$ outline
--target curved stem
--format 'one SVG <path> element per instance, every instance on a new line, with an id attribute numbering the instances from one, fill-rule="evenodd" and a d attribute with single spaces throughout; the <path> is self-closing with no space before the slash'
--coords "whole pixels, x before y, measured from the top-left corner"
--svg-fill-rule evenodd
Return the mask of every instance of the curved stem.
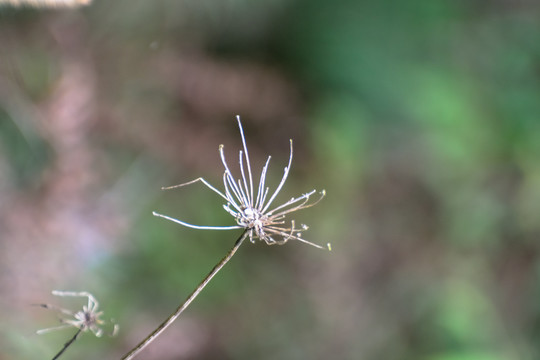
<path id="1" fill-rule="evenodd" d="M 212 279 L 234 255 L 248 235 L 248 230 L 245 230 L 238 239 L 233 247 L 227 254 L 212 270 L 203 280 L 198 286 L 176 310 L 149 335 L 121 359 L 123 360 L 129 360 L 133 358 L 148 345 L 153 341 L 170 325 L 175 321 L 178 317 L 192 302 Z"/>

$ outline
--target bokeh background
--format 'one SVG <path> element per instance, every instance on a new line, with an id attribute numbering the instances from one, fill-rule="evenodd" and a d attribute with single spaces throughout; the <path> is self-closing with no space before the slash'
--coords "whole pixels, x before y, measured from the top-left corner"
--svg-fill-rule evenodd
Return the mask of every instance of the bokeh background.
<path id="1" fill-rule="evenodd" d="M 328 195 L 320 204 L 293 217 L 311 226 L 305 237 L 318 244 L 332 243 L 332 253 L 292 241 L 280 247 L 246 243 L 181 318 L 142 354 L 140 359 L 317 359 L 524 360 L 540 358 L 540 4 L 534 0 L 382 1 L 273 0 L 267 1 L 215 0 L 96 0 L 90 6 L 68 10 L 0 7 L 0 360 L 50 359 L 74 333 L 73 329 L 39 336 L 34 331 L 58 324 L 55 313 L 30 304 L 47 302 L 77 310 L 84 301 L 51 296 L 51 289 L 91 291 L 98 299 L 106 319 L 113 318 L 121 325 L 118 337 L 99 339 L 85 333 L 62 357 L 66 359 L 118 359 L 170 314 L 233 244 L 240 232 L 194 231 L 152 216 L 153 209 L 195 224 L 234 225 L 220 198 L 200 184 L 165 192 L 159 188 L 203 176 L 219 188 L 223 170 L 217 151 L 223 143 L 230 163 L 235 164 L 241 144 L 234 115 L 241 114 L 254 169 L 260 169 L 268 154 L 272 155 L 268 181 L 276 186 L 287 162 L 289 137 L 294 139 L 295 153 L 291 175 L 281 194 L 282 201 L 313 189 L 326 189 Z"/>

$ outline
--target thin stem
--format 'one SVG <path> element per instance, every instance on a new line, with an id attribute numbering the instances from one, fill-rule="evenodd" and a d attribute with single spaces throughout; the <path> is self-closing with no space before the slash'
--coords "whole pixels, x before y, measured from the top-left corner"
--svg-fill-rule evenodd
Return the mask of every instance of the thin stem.
<path id="1" fill-rule="evenodd" d="M 77 338 L 81 332 L 83 328 L 82 326 L 81 326 L 71 339 L 67 342 L 64 345 L 60 352 L 55 355 L 52 360 L 55 360 L 59 358 L 64 352 Z"/>
<path id="2" fill-rule="evenodd" d="M 124 360 L 129 360 L 133 358 L 148 345 L 153 341 L 170 325 L 175 321 L 178 317 L 192 302 L 212 279 L 234 255 L 248 235 L 249 231 L 245 230 L 238 239 L 233 247 L 227 254 L 211 271 L 197 287 L 177 309 L 149 335 L 121 359 Z"/>

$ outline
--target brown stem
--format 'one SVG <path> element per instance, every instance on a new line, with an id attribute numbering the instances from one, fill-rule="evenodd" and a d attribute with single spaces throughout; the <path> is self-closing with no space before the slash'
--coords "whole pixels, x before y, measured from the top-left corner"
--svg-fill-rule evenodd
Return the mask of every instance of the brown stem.
<path id="1" fill-rule="evenodd" d="M 77 338 L 80 334 L 82 330 L 82 326 L 81 326 L 71 339 L 67 342 L 64 345 L 60 352 L 55 355 L 52 360 L 55 360 L 59 358 L 64 352 Z"/>
<path id="2" fill-rule="evenodd" d="M 176 310 L 149 335 L 121 359 L 123 360 L 129 360 L 133 358 L 148 345 L 158 337 L 167 327 L 173 323 L 176 319 L 190 304 L 199 294 L 210 281 L 233 256 L 239 248 L 247 236 L 249 231 L 245 230 L 238 239 L 233 247 L 227 254 L 212 270 L 203 280 L 198 286 Z"/>

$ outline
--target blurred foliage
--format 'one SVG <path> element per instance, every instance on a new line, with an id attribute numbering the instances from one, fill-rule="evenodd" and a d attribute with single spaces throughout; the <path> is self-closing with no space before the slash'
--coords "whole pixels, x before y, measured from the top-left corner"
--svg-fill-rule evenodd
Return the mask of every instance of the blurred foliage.
<path id="1" fill-rule="evenodd" d="M 217 145 L 223 143 L 232 164 L 241 145 L 233 115 L 241 114 L 254 169 L 259 169 L 270 153 L 269 183 L 277 184 L 287 160 L 289 137 L 295 141 L 293 168 L 281 200 L 314 189 L 327 189 L 327 199 L 295 218 L 310 225 L 309 241 L 333 244 L 331 254 L 292 242 L 281 248 L 247 243 L 178 321 L 140 358 L 163 359 L 390 359 L 467 360 L 532 359 L 540 358 L 540 245 L 540 7 L 535 1 L 411 1 L 339 0 L 250 1 L 96 0 L 86 8 L 63 10 L 0 7 L 0 261 L 1 359 L 31 359 L 58 351 L 71 335 L 69 331 L 37 337 L 34 330 L 54 325 L 55 315 L 27 304 L 58 301 L 49 295 L 52 288 L 93 291 L 107 317 L 114 317 L 121 325 L 120 336 L 106 340 L 83 336 L 65 353 L 64 358 L 118 358 L 154 328 L 186 297 L 234 243 L 237 232 L 194 231 L 151 216 L 152 209 L 196 224 L 231 225 L 233 220 L 222 209 L 220 199 L 201 185 L 161 192 L 159 188 L 202 176 L 217 187 L 223 180 Z"/>

